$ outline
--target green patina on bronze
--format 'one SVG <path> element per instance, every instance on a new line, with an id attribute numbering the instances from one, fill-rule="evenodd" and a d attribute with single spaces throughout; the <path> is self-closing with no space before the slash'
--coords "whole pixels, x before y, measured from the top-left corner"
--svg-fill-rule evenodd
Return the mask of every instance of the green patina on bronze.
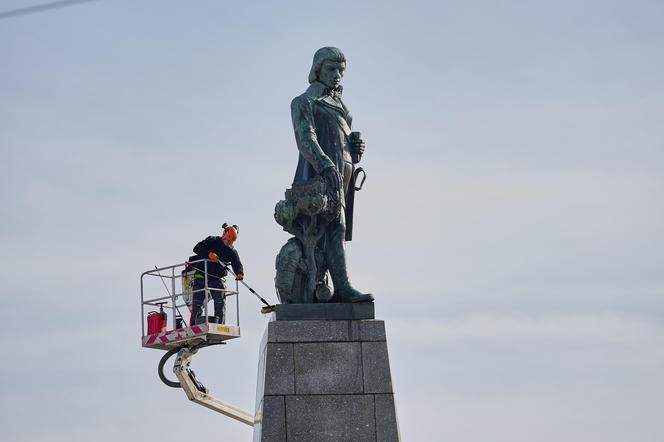
<path id="1" fill-rule="evenodd" d="M 286 191 L 285 198 L 275 206 L 275 219 L 283 228 L 294 236 L 282 248 L 276 260 L 277 275 L 275 281 L 279 299 L 283 303 L 344 302 L 373 302 L 373 295 L 361 293 L 350 285 L 347 273 L 344 242 L 352 239 L 354 194 L 357 189 L 355 181 L 362 169 L 355 166 L 361 159 L 365 146 L 359 132 L 351 132 L 352 118 L 341 98 L 342 91 L 341 82 L 346 66 L 346 58 L 338 48 L 324 46 L 315 53 L 309 77 L 310 87 L 291 102 L 291 113 L 296 142 L 299 152 L 299 159 L 292 187 Z M 334 295 L 328 286 L 327 276 L 328 271 L 334 285 Z"/>

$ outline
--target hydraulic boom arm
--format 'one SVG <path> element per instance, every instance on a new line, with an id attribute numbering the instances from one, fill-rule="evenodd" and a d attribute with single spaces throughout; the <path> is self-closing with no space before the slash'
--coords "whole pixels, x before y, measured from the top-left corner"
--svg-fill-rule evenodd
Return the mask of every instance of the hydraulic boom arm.
<path id="1" fill-rule="evenodd" d="M 251 426 L 256 422 L 253 414 L 231 405 L 223 402 L 210 396 L 208 389 L 197 380 L 193 371 L 189 368 L 193 354 L 197 351 L 196 349 L 182 348 L 177 355 L 173 370 L 188 398 L 192 401 Z"/>

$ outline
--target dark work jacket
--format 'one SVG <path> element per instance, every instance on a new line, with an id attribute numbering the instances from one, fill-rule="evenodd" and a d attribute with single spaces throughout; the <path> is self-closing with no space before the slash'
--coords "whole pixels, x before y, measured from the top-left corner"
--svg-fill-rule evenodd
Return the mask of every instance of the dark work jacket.
<path id="1" fill-rule="evenodd" d="M 207 259 L 210 252 L 217 254 L 220 262 L 230 263 L 235 274 L 244 274 L 243 267 L 236 249 L 228 247 L 223 243 L 222 237 L 216 236 L 209 236 L 194 246 L 193 250 L 196 255 L 189 258 L 191 261 L 203 259 Z M 223 265 L 219 263 L 215 263 L 208 261 L 207 266 L 208 274 L 219 277 L 223 277 L 227 275 L 227 271 Z M 201 272 L 204 272 L 205 261 L 193 264 L 194 267 Z"/>
<path id="2" fill-rule="evenodd" d="M 300 154 L 294 179 L 294 183 L 307 181 L 320 173 L 327 167 L 335 166 L 341 176 L 343 185 L 341 200 L 343 202 L 346 230 L 346 241 L 351 240 L 354 192 L 354 183 L 352 183 L 353 167 L 349 138 L 352 122 L 352 118 L 340 96 L 329 96 L 326 92 L 326 86 L 319 82 L 314 82 L 303 94 L 293 99 L 291 106 L 291 113 L 297 146 Z"/>

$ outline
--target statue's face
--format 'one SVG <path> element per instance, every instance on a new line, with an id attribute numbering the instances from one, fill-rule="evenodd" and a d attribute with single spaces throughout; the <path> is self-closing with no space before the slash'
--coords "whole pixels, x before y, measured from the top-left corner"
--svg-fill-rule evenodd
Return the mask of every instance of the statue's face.
<path id="1" fill-rule="evenodd" d="M 322 65 L 318 76 L 318 80 L 327 86 L 331 88 L 335 88 L 340 85 L 341 79 L 345 71 L 346 66 L 345 62 L 341 62 L 328 60 L 325 60 Z"/>

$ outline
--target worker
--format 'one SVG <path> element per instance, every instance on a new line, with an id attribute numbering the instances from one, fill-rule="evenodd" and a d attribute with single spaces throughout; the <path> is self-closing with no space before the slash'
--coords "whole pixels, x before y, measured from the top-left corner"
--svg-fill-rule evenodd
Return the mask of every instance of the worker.
<path id="1" fill-rule="evenodd" d="M 243 267 L 237 251 L 233 246 L 237 239 L 239 230 L 237 225 L 230 226 L 224 222 L 222 236 L 209 236 L 197 244 L 193 249 L 195 256 L 190 257 L 190 261 L 209 259 L 207 266 L 207 286 L 209 293 L 214 301 L 215 322 L 224 324 L 225 308 L 225 282 L 227 274 L 225 263 L 230 263 L 237 280 L 243 280 L 244 276 Z M 205 285 L 206 281 L 205 268 L 206 261 L 202 261 L 193 264 L 196 271 L 194 275 L 192 311 L 190 325 L 205 322 L 202 317 L 203 307 L 206 297 Z"/>

